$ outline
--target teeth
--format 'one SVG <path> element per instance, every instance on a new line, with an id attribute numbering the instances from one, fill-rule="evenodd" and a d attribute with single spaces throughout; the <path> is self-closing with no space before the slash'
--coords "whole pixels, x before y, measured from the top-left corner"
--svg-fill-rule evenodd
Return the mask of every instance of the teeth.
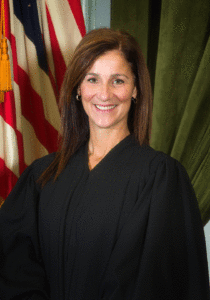
<path id="1" fill-rule="evenodd" d="M 116 108 L 116 105 L 110 106 L 103 106 L 95 105 L 98 109 L 102 110 L 106 110 L 113 109 L 115 106 Z"/>

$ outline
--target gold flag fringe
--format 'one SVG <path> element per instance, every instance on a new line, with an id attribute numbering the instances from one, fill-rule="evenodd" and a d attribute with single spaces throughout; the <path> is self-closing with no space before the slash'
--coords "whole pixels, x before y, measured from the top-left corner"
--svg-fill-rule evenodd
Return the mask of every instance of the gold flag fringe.
<path id="1" fill-rule="evenodd" d="M 4 5 L 4 0 L 1 0 L 1 19 L 0 32 L 1 36 L 0 47 L 0 102 L 3 102 L 4 100 L 4 93 L 8 91 L 12 90 L 11 73 L 10 63 L 9 58 L 8 51 L 7 40 L 5 36 L 5 24 Z"/>
<path id="2" fill-rule="evenodd" d="M 5 200 L 1 197 L 0 198 L 0 209 L 3 204 Z"/>

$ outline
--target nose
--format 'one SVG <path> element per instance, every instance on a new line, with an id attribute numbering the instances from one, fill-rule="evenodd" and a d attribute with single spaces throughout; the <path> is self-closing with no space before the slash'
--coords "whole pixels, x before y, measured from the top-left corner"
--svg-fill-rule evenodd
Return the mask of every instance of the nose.
<path id="1" fill-rule="evenodd" d="M 111 96 L 111 88 L 108 83 L 104 83 L 102 84 L 101 84 L 99 92 L 99 96 L 98 94 L 100 100 L 105 101 L 109 100 Z"/>

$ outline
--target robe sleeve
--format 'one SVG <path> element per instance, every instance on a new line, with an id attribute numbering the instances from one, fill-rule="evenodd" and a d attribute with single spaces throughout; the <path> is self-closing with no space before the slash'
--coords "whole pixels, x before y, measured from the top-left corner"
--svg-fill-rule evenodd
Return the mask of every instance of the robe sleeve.
<path id="1" fill-rule="evenodd" d="M 208 270 L 206 248 L 203 227 L 196 197 L 187 173 L 183 166 L 176 160 L 160 152 L 150 164 L 149 174 L 143 189 L 139 191 L 138 199 L 129 217 L 123 227 L 118 237 L 107 267 L 101 287 L 100 294 L 100 299 L 107 300 L 121 300 L 125 299 L 138 300 L 194 300 L 199 299 L 206 300 L 210 300 Z"/>
<path id="2" fill-rule="evenodd" d="M 39 248 L 37 211 L 38 207 L 39 190 L 35 180 L 34 167 L 37 163 L 35 162 L 23 172 L 16 185 L 8 197 L 0 210 L 0 299 L 5 300 L 9 299 L 24 300 L 28 299 L 35 300 L 44 300 L 48 299 L 46 288 L 46 279 Z"/>

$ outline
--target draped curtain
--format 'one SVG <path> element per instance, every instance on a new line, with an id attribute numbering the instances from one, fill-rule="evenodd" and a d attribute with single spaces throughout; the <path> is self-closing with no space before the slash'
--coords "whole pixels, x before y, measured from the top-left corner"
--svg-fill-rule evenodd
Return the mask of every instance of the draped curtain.
<path id="1" fill-rule="evenodd" d="M 153 124 L 151 145 L 154 149 L 162 151 L 179 160 L 185 167 L 191 179 L 198 201 L 203 223 L 204 226 L 210 219 L 210 0 L 199 1 L 195 0 L 129 0 L 129 8 L 126 0 L 112 0 L 111 21 L 111 27 L 115 29 L 124 29 L 136 37 L 140 44 L 146 60 L 151 76 L 154 97 L 153 112 Z"/>

